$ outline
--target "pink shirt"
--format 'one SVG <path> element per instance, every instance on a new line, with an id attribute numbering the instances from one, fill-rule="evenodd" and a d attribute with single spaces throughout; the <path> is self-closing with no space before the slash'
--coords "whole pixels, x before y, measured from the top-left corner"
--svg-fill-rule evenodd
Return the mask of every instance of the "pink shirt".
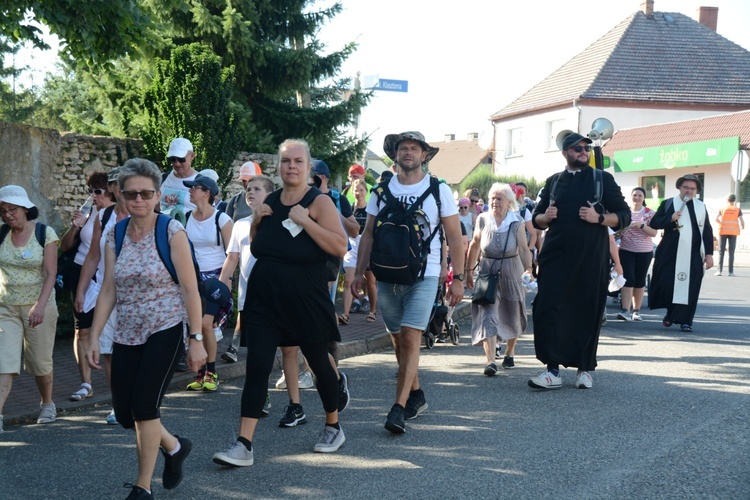
<path id="1" fill-rule="evenodd" d="M 623 232 L 620 244 L 620 249 L 636 253 L 653 252 L 653 244 L 652 237 L 641 229 L 632 227 Z M 643 207 L 640 211 L 631 211 L 631 221 L 648 225 L 649 222 L 655 213 L 655 211 L 647 207 Z"/>

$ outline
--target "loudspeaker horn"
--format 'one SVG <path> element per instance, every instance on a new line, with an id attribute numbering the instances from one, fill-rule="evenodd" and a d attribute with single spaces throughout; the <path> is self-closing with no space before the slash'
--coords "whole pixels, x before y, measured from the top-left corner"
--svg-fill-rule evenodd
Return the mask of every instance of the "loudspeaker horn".
<path id="1" fill-rule="evenodd" d="M 574 133 L 573 131 L 565 129 L 559 132 L 556 137 L 556 144 L 558 148 L 562 151 L 563 149 L 563 143 L 567 136 Z"/>
<path id="2" fill-rule="evenodd" d="M 592 140 L 596 141 L 601 140 L 605 140 L 611 138 L 614 132 L 614 128 L 612 122 L 605 118 L 597 118 L 592 125 L 592 130 L 588 133 L 588 137 Z"/>

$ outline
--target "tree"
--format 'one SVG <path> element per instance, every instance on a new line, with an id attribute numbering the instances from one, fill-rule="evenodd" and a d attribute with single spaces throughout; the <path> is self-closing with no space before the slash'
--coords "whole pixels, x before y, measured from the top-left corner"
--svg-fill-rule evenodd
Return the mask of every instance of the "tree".
<path id="1" fill-rule="evenodd" d="M 141 1 L 122 0 L 4 0 L 0 4 L 0 15 L 4 21 L 0 25 L 0 35 L 7 37 L 14 43 L 30 41 L 34 46 L 43 49 L 50 49 L 43 39 L 40 24 L 48 26 L 51 33 L 60 37 L 64 44 L 62 51 L 79 61 L 94 65 L 101 64 L 120 56 L 132 53 L 140 46 L 150 44 L 143 43 L 154 35 L 150 30 L 152 24 L 148 12 L 143 10 Z"/>
<path id="2" fill-rule="evenodd" d="M 144 147 L 149 157 L 167 167 L 165 160 L 165 155 L 170 140 L 177 136 L 189 138 L 195 147 L 196 159 L 193 164 L 197 169 L 210 168 L 218 172 L 222 188 L 230 181 L 232 163 L 238 150 L 238 127 L 237 108 L 230 103 L 234 85 L 234 67 L 222 68 L 221 59 L 206 45 L 195 43 L 173 49 L 170 60 L 159 60 L 156 64 L 156 73 L 144 101 L 148 119 L 144 135 Z"/>
<path id="3" fill-rule="evenodd" d="M 309 10 L 310 0 L 248 0 L 233 2 L 221 0 L 193 0 L 189 2 L 178 0 L 144 0 L 173 43 L 178 46 L 199 41 L 207 44 L 221 57 L 225 67 L 233 66 L 237 89 L 237 101 L 251 110 L 254 123 L 262 130 L 268 130 L 275 145 L 290 137 L 306 138 L 315 157 L 325 159 L 334 170 L 342 171 L 362 156 L 366 148 L 366 141 L 346 136 L 346 128 L 353 124 L 371 95 L 349 90 L 349 80 L 336 78 L 342 64 L 355 48 L 355 44 L 348 44 L 341 51 L 320 55 L 325 48 L 316 38 L 320 25 L 342 11 L 340 2 L 321 10 Z"/>
<path id="4" fill-rule="evenodd" d="M 39 107 L 35 89 L 26 87 L 19 82 L 19 78 L 28 68 L 24 66 L 20 67 L 16 66 L 16 60 L 15 56 L 20 48 L 20 45 L 10 43 L 6 38 L 0 36 L 0 120 L 11 122 L 25 123 Z M 10 59 L 11 63 L 7 65 L 6 58 Z"/>

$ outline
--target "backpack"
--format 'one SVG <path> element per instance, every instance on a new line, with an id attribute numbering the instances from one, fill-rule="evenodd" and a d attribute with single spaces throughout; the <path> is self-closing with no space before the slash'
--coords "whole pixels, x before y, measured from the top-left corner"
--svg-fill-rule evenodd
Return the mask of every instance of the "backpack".
<path id="1" fill-rule="evenodd" d="M 37 241 L 42 248 L 46 247 L 45 246 L 46 236 L 46 225 L 42 223 L 37 222 L 36 224 L 34 233 Z M 9 224 L 2 224 L 0 227 L 0 245 L 3 243 L 6 237 L 9 233 L 11 229 Z"/>
<path id="2" fill-rule="evenodd" d="M 56 285 L 59 290 L 66 290 L 76 292 L 70 286 L 78 280 L 74 276 L 75 272 L 79 271 L 75 266 L 74 260 L 81 242 L 80 237 L 80 232 L 76 236 L 76 242 L 74 246 L 59 255 L 57 261 L 57 273 L 58 277 Z M 115 204 L 106 207 L 102 213 L 101 227 L 104 228 L 113 213 Z"/>
<path id="3" fill-rule="evenodd" d="M 168 229 L 170 217 L 163 214 L 157 214 L 157 218 L 154 230 L 156 247 L 159 256 L 166 268 L 175 283 L 179 283 L 176 271 L 171 256 L 171 249 L 169 245 L 169 238 Z M 121 251 L 130 219 L 129 217 L 115 224 L 115 253 L 118 258 Z M 200 273 L 200 269 L 196 259 L 193 246 L 188 238 L 193 265 L 196 275 L 197 283 L 201 284 Z"/>
<path id="4" fill-rule="evenodd" d="M 594 206 L 600 203 L 602 199 L 603 189 L 603 175 L 602 170 L 596 168 L 592 168 L 595 181 Z M 555 195 L 558 182 L 560 178 L 564 173 L 563 171 L 562 173 L 558 174 L 554 181 L 551 189 L 549 198 L 550 202 L 555 200 Z"/>
<path id="5" fill-rule="evenodd" d="M 219 219 L 222 211 L 215 209 L 215 215 L 216 237 L 216 246 L 222 246 L 222 237 Z M 187 227 L 187 222 L 191 215 L 192 211 L 185 212 L 185 218 L 184 227 Z"/>
<path id="6" fill-rule="evenodd" d="M 370 257 L 370 267 L 378 281 L 388 283 L 409 285 L 424 278 L 431 241 L 440 230 L 442 239 L 441 222 L 426 238 L 419 225 L 424 224 L 429 229 L 429 219 L 421 207 L 428 196 L 433 195 L 436 201 L 439 215 L 441 208 L 439 188 L 440 181 L 431 175 L 429 188 L 408 208 L 393 196 L 388 186 L 390 179 L 379 184 L 373 191 L 378 197 L 378 202 L 386 204 L 375 218 L 372 249 Z"/>

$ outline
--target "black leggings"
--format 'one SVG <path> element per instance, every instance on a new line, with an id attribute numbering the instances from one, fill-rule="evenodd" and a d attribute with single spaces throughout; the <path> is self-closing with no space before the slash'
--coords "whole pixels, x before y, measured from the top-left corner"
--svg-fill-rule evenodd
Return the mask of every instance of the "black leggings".
<path id="1" fill-rule="evenodd" d="M 246 377 L 243 389 L 241 404 L 241 417 L 259 419 L 262 415 L 262 409 L 264 405 L 268 388 L 268 381 L 273 368 L 276 350 L 280 343 L 281 333 L 278 329 L 254 324 L 251 332 L 246 331 L 247 325 L 243 325 L 243 333 L 248 349 L 246 369 Z M 317 380 L 317 389 L 325 411 L 329 413 L 336 411 L 338 407 L 338 379 L 336 373 L 329 360 L 328 353 L 328 342 L 324 341 L 319 343 L 301 344 L 300 348 Z"/>
<path id="2" fill-rule="evenodd" d="M 646 284 L 646 275 L 654 252 L 633 252 L 620 249 L 619 254 L 621 265 L 623 269 L 623 274 L 626 280 L 625 287 L 640 288 L 644 288 Z"/>
<path id="3" fill-rule="evenodd" d="M 180 354 L 184 352 L 183 323 L 150 335 L 144 345 L 133 345 L 113 344 L 111 375 L 111 390 L 114 410 L 118 422 L 125 428 L 133 428 L 136 421 L 154 420 L 160 418 L 160 405 L 175 370 Z"/>

